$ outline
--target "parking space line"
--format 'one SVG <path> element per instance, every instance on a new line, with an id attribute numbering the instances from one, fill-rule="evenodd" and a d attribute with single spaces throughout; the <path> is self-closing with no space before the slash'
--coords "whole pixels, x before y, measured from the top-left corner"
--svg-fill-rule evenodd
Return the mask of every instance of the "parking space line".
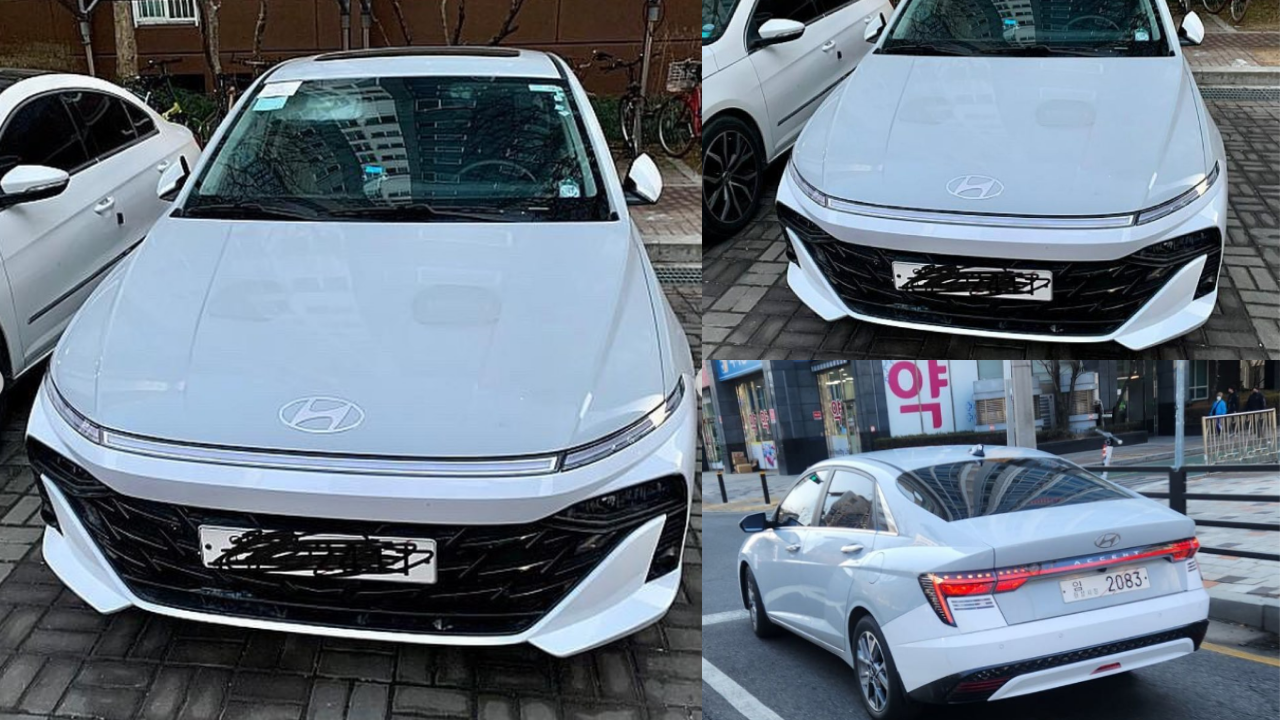
<path id="1" fill-rule="evenodd" d="M 1233 657 L 1276 667 L 1280 667 L 1280 659 L 1255 654 L 1207 642 L 1202 642 L 1201 648 Z"/>
<path id="2" fill-rule="evenodd" d="M 719 670 L 704 657 L 702 661 L 703 681 L 714 690 L 748 720 L 784 720 L 777 713 L 763 704 L 732 679 Z"/>
<path id="3" fill-rule="evenodd" d="M 738 610 L 722 612 L 702 616 L 702 623 L 703 627 L 715 624 L 748 618 L 749 614 L 747 610 Z"/>

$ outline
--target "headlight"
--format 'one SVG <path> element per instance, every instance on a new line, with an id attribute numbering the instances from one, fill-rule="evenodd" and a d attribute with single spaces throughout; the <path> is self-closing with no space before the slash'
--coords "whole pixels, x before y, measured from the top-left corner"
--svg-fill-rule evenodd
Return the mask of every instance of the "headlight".
<path id="1" fill-rule="evenodd" d="M 1142 211 L 1137 214 L 1136 224 L 1140 225 L 1160 219 L 1189 205 L 1204 195 L 1216 181 L 1219 175 L 1219 166 L 1216 162 L 1214 168 L 1204 179 L 1190 190 L 1167 202 Z"/>
<path id="2" fill-rule="evenodd" d="M 788 169 L 791 176 L 802 193 L 815 203 L 823 207 L 829 207 L 829 200 L 830 198 L 804 179 L 800 174 L 793 158 L 788 163 Z"/>
<path id="3" fill-rule="evenodd" d="M 684 391 L 684 381 L 683 376 L 675 388 L 662 404 L 636 423 L 599 441 L 567 452 L 561 470 L 568 470 L 594 462 L 634 444 L 660 426 L 671 416 L 680 404 Z"/>
<path id="4" fill-rule="evenodd" d="M 61 418 L 81 435 L 93 443 L 102 444 L 102 429 L 77 411 L 63 398 L 53 382 L 53 374 L 51 366 L 46 371 L 43 383 L 45 394 Z"/>

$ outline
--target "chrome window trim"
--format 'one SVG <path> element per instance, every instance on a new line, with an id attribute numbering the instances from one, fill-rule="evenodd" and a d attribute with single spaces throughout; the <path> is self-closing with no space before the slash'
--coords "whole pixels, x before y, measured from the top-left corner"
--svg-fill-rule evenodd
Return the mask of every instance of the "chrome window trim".
<path id="1" fill-rule="evenodd" d="M 560 454 L 504 459 L 442 460 L 278 453 L 236 448 L 179 444 L 103 429 L 103 444 L 115 450 L 162 459 L 268 469 L 353 474 L 431 477 L 502 477 L 541 475 L 557 472 L 560 461 Z"/>

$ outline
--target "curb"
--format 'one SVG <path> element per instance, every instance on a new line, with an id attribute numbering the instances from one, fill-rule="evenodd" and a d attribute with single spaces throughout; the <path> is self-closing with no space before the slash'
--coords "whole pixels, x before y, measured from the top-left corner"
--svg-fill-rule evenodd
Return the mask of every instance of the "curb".
<path id="1" fill-rule="evenodd" d="M 1198 86 L 1207 87 L 1217 86 L 1238 87 L 1280 87 L 1280 67 L 1210 67 L 1193 68 L 1193 74 Z"/>
<path id="2" fill-rule="evenodd" d="M 1234 623 L 1274 633 L 1280 632 L 1280 602 L 1273 598 L 1267 598 L 1226 591 L 1215 593 L 1218 587 L 1208 589 L 1210 596 L 1209 618 L 1216 620 Z"/>

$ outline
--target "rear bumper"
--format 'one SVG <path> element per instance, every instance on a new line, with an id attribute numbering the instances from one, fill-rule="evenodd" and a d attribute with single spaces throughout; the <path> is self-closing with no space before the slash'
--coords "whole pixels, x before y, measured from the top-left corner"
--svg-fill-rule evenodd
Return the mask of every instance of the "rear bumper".
<path id="1" fill-rule="evenodd" d="M 905 688 L 911 696 L 927 702 L 965 702 L 1004 698 L 1053 688 L 1161 662 L 1194 652 L 1199 646 L 1208 617 L 1209 597 L 1204 588 L 1190 590 L 1132 603 L 985 630 L 929 637 L 924 628 L 941 625 L 930 607 L 924 604 L 884 625 L 883 629 Z M 962 680 L 993 681 L 1002 677 L 1006 681 L 960 688 Z M 1121 667 L 1096 672 L 1100 667 L 1118 661 Z M 963 697 L 955 693 L 958 688 L 966 691 Z M 1200 626 L 1199 634 L 1187 629 Z M 1006 668 L 1003 674 L 992 671 Z"/>
<path id="2" fill-rule="evenodd" d="M 937 680 L 910 692 L 912 699 L 930 703 L 966 703 L 1012 697 L 1143 667 L 1179 657 L 1199 649 L 1209 623 L 1205 620 L 1170 630 L 1008 664 L 970 670 Z"/>

